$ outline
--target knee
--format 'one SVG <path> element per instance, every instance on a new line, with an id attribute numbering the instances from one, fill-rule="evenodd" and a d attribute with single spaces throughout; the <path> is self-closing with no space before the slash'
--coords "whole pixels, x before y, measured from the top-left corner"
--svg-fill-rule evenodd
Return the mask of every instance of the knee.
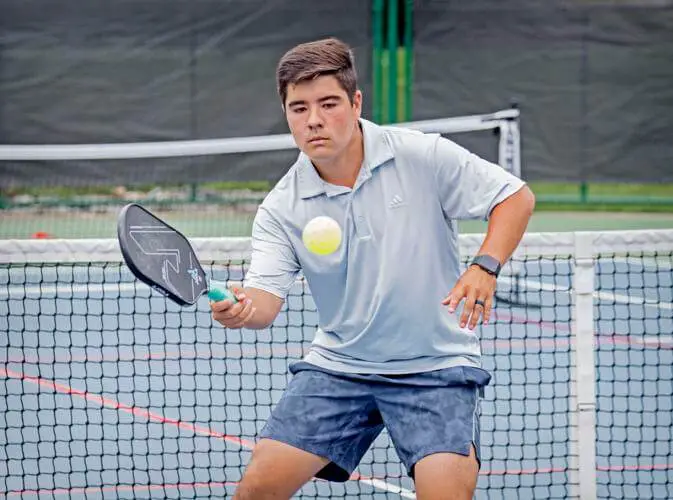
<path id="1" fill-rule="evenodd" d="M 266 479 L 257 475 L 251 475 L 249 474 L 244 476 L 236 489 L 233 499 L 238 500 L 289 500 L 292 496 L 293 492 L 288 491 L 275 481 Z"/>
<path id="2" fill-rule="evenodd" d="M 235 492 L 233 500 L 270 500 L 274 498 L 281 498 L 274 495 L 273 491 L 263 485 L 254 483 L 254 481 L 242 481 L 239 485 Z"/>
<path id="3" fill-rule="evenodd" d="M 270 478 L 274 475 L 261 473 L 257 467 L 252 467 L 247 469 L 237 487 L 234 496 L 234 500 L 275 500 L 283 498 L 278 489 L 278 485 Z M 255 456 L 253 453 L 253 460 L 255 460 Z"/>
<path id="4" fill-rule="evenodd" d="M 290 499 L 298 489 L 309 480 L 323 465 L 324 459 L 314 456 L 285 444 L 268 440 L 261 440 L 255 447 L 249 464 L 234 494 L 234 500 L 281 500 Z"/>

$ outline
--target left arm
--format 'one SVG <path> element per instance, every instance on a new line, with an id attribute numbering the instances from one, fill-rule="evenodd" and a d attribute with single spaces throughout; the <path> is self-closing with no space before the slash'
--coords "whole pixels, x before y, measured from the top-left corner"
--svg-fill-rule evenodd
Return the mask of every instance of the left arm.
<path id="1" fill-rule="evenodd" d="M 528 186 L 524 185 L 521 189 L 494 207 L 489 218 L 486 237 L 478 253 L 490 255 L 500 261 L 501 265 L 509 259 L 521 240 L 534 209 L 535 203 L 535 198 Z"/>
<path id="2" fill-rule="evenodd" d="M 490 214 L 486 237 L 479 251 L 479 255 L 488 255 L 496 259 L 502 265 L 509 259 L 521 240 L 533 211 L 535 204 L 535 197 L 530 189 L 525 185 L 516 192 L 495 206 Z M 466 299 L 460 319 L 461 328 L 467 326 L 473 330 L 481 316 L 485 325 L 489 322 L 496 285 L 496 276 L 490 274 L 477 265 L 470 265 L 442 303 L 449 306 L 449 312 L 454 312 L 461 301 Z"/>

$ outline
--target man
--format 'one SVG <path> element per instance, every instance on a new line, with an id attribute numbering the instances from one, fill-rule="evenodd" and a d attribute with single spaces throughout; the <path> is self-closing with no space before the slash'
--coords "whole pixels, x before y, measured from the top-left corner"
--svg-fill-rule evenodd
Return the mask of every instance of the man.
<path id="1" fill-rule="evenodd" d="M 335 38 L 298 45 L 283 56 L 277 68 L 278 90 L 291 133 L 301 151 L 297 161 L 261 204 L 255 219 L 252 237 L 252 259 L 243 290 L 237 292 L 238 302 L 225 301 L 212 304 L 213 318 L 228 328 L 265 328 L 274 321 L 299 270 L 305 274 L 319 313 L 319 328 L 307 357 L 289 367 L 294 376 L 264 428 L 236 494 L 237 499 L 289 498 L 313 476 L 345 482 L 384 425 L 415 484 L 418 499 L 465 499 L 473 497 L 479 466 L 478 398 L 490 375 L 480 368 L 479 340 L 473 330 L 481 318 L 484 324 L 489 320 L 499 266 L 508 260 L 523 235 L 534 206 L 534 197 L 522 181 L 440 136 L 378 126 L 361 118 L 362 95 L 357 86 L 353 57 L 348 46 Z M 301 234 L 306 222 L 319 215 L 328 215 L 340 223 L 344 236 L 340 249 L 328 256 L 313 255 L 302 245 Z M 489 219 L 487 234 L 475 263 L 460 276 L 455 219 Z"/>

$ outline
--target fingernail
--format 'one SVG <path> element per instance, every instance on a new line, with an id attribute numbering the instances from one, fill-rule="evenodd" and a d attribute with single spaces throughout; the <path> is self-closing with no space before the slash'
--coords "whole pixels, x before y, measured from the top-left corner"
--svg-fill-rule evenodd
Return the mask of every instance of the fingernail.
<path id="1" fill-rule="evenodd" d="M 245 298 L 245 303 L 248 304 L 252 303 L 252 300 L 248 298 L 246 300 Z"/>
<path id="2" fill-rule="evenodd" d="M 448 310 L 451 314 L 452 313 L 455 311 L 455 308 L 451 307 L 449 307 Z"/>
<path id="3" fill-rule="evenodd" d="M 461 328 L 464 328 L 466 324 L 464 323 L 466 322 L 461 322 Z"/>

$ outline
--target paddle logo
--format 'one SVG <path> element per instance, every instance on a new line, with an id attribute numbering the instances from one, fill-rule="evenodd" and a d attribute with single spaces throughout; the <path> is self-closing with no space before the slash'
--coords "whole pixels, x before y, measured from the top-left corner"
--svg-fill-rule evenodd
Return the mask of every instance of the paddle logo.
<path id="1" fill-rule="evenodd" d="M 187 271 L 190 276 L 195 284 L 200 285 L 202 281 L 202 278 L 199 273 L 198 270 L 194 268 L 191 268 L 187 270 Z"/>

